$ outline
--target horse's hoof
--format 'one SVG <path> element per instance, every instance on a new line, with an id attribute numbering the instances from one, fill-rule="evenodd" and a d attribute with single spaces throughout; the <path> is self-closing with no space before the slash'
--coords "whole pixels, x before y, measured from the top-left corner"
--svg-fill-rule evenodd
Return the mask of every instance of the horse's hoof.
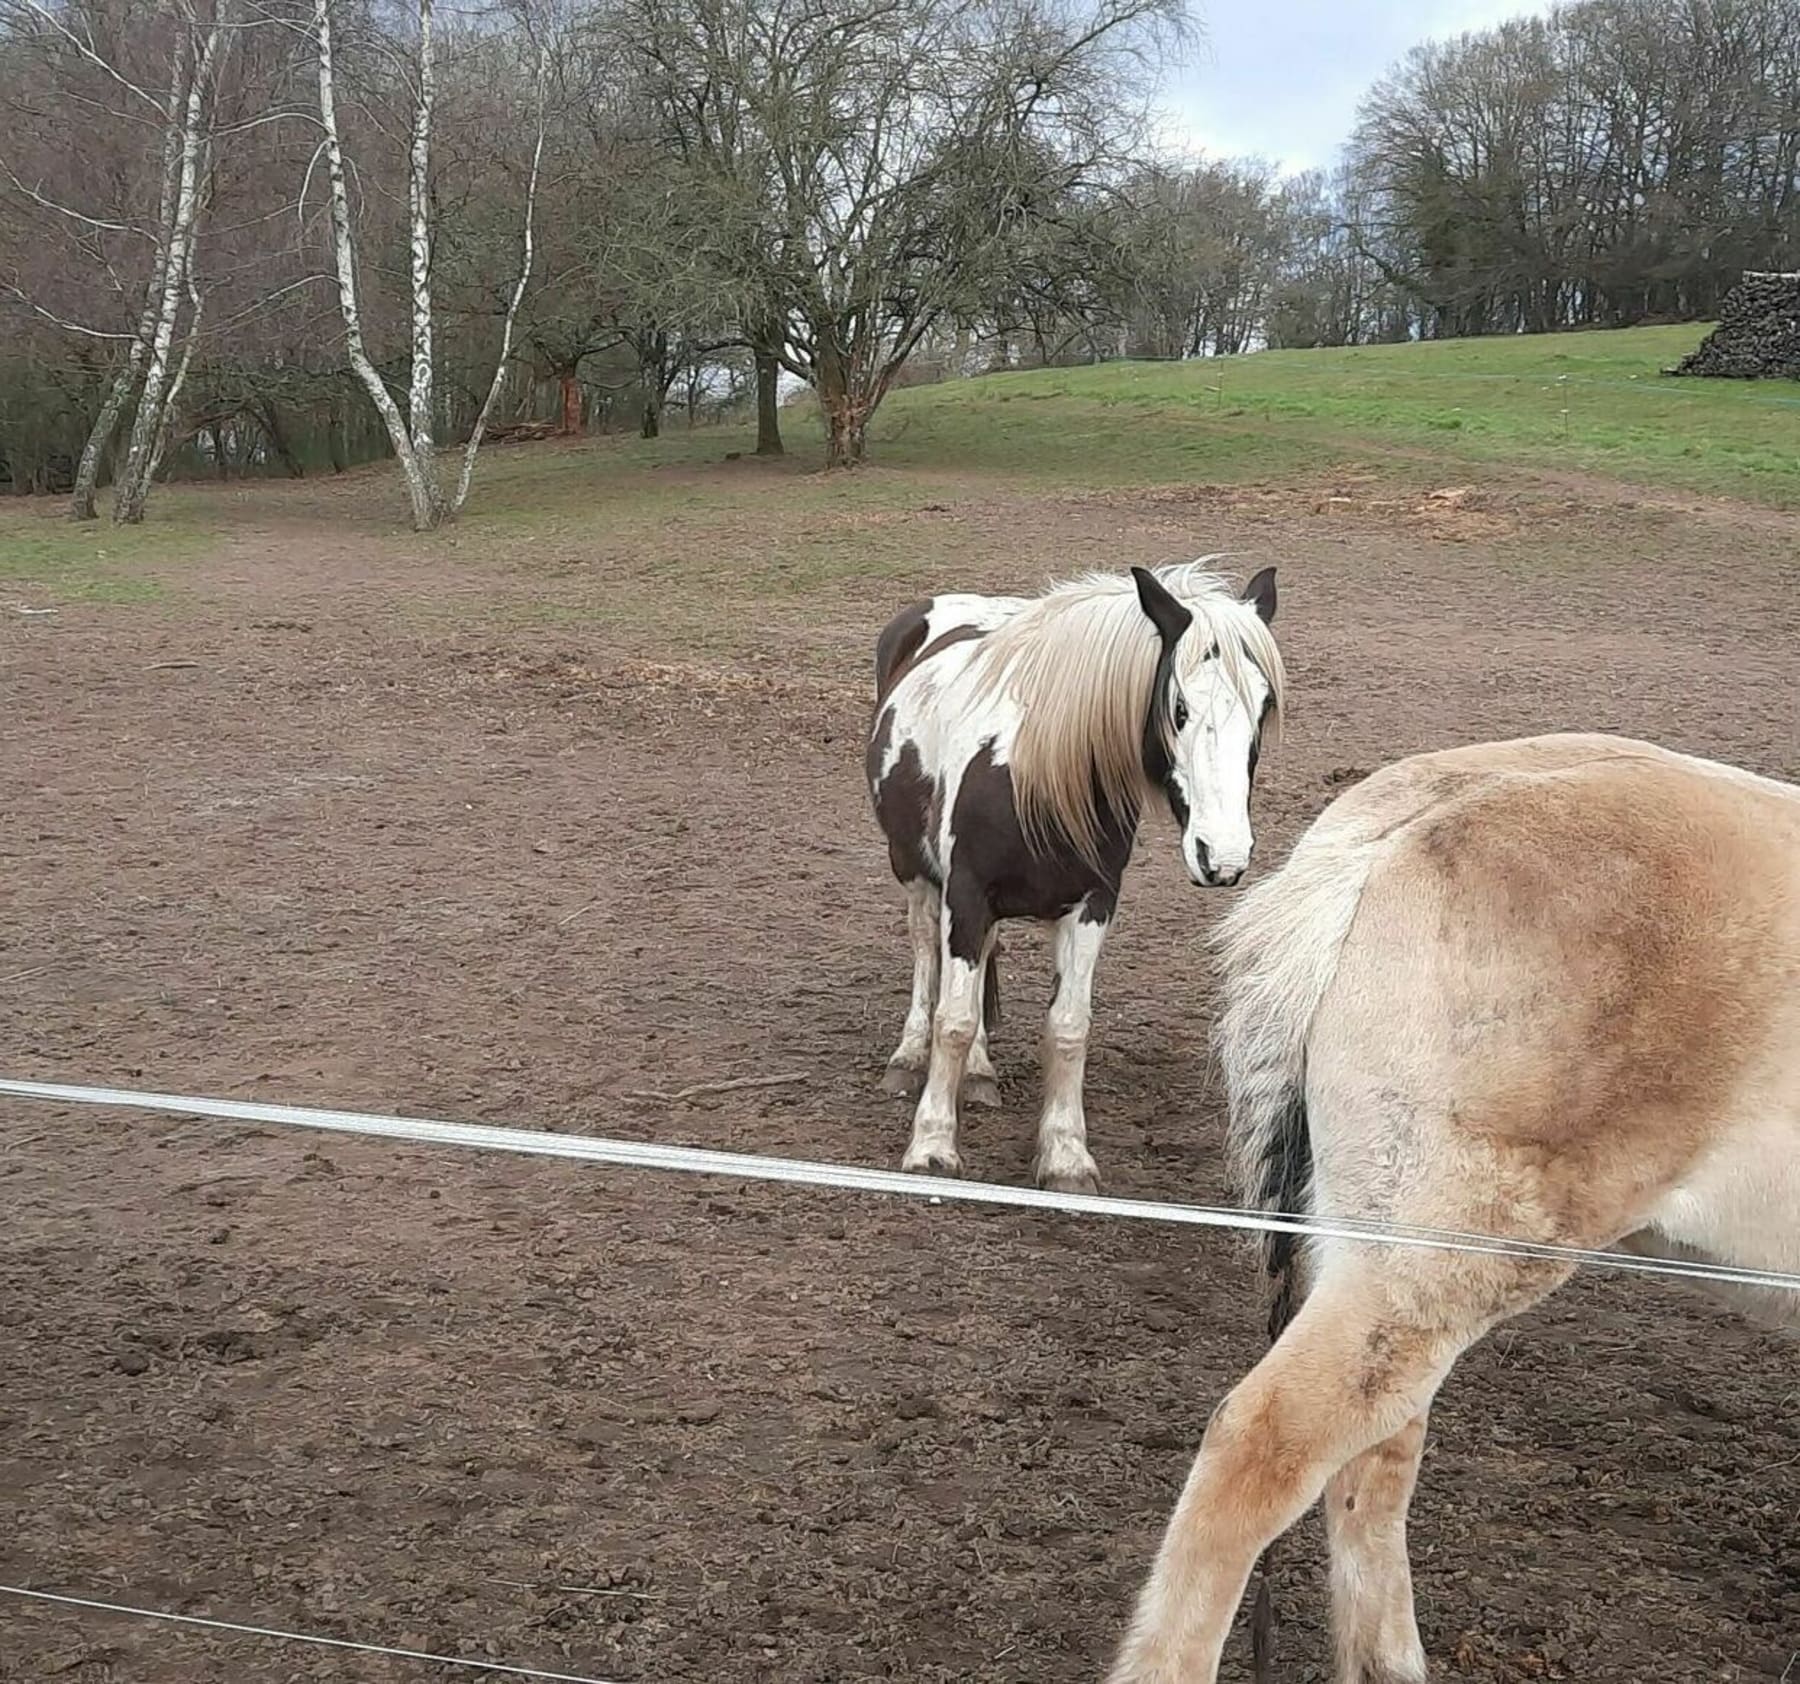
<path id="1" fill-rule="evenodd" d="M 1097 1167 L 1084 1168 L 1072 1167 L 1051 1171 L 1039 1168 L 1035 1174 L 1036 1185 L 1043 1190 L 1062 1193 L 1095 1195 L 1101 1192 L 1101 1184 Z"/>
<path id="2" fill-rule="evenodd" d="M 927 1148 L 910 1147 L 903 1159 L 901 1169 L 907 1173 L 929 1174 L 960 1178 L 963 1172 L 962 1161 L 953 1147 L 940 1145 Z"/>
<path id="3" fill-rule="evenodd" d="M 887 1067 L 881 1082 L 882 1091 L 888 1095 L 908 1100 L 916 1100 L 923 1089 L 925 1078 L 924 1070 L 905 1065 L 890 1063 Z"/>
<path id="4" fill-rule="evenodd" d="M 974 1075 L 965 1075 L 961 1090 L 961 1098 L 970 1105 L 986 1108 L 997 1108 L 1002 1104 L 996 1076 L 989 1074 Z"/>

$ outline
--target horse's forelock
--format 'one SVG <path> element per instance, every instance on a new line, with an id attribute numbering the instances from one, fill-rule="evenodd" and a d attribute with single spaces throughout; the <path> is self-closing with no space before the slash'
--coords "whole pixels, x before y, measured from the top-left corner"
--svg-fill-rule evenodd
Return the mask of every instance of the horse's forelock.
<path id="1" fill-rule="evenodd" d="M 1064 838 L 1092 865 L 1099 860 L 1104 816 L 1135 816 L 1148 790 L 1144 767 L 1146 709 L 1164 709 L 1165 698 L 1149 693 L 1163 652 L 1155 631 L 1144 614 L 1129 575 L 1090 574 L 1053 587 L 988 637 L 980 655 L 978 705 L 1003 692 L 1021 708 L 1020 724 L 1009 755 L 1020 822 L 1036 847 Z M 1278 715 L 1284 686 L 1282 664 L 1272 636 L 1252 606 L 1242 602 L 1205 559 L 1156 569 L 1159 580 L 1194 613 L 1194 624 L 1181 641 L 1176 670 L 1188 675 L 1215 643 L 1226 674 L 1248 709 L 1256 709 L 1250 670 L 1262 673 Z"/>

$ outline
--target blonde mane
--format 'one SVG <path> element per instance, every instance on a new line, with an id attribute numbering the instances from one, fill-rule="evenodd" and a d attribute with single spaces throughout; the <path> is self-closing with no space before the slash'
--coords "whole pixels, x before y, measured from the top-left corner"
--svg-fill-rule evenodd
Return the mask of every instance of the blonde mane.
<path id="1" fill-rule="evenodd" d="M 1008 752 L 1015 804 L 1027 840 L 1035 849 L 1064 837 L 1089 865 L 1100 866 L 1101 812 L 1136 815 L 1149 791 L 1143 765 L 1143 732 L 1162 645 L 1128 574 L 1090 573 L 1054 586 L 984 639 L 978 655 L 977 703 L 1004 693 L 1021 709 L 1020 725 Z M 1177 673 L 1185 683 L 1215 645 L 1225 675 L 1248 710 L 1258 707 L 1251 676 L 1259 672 L 1272 695 L 1271 723 L 1278 727 L 1285 689 L 1284 669 L 1274 638 L 1251 604 L 1241 601 L 1226 580 L 1206 569 L 1211 558 L 1154 570 L 1159 581 L 1194 615 L 1194 626 L 1179 644 Z M 1166 748 L 1174 747 L 1171 721 L 1159 718 Z"/>

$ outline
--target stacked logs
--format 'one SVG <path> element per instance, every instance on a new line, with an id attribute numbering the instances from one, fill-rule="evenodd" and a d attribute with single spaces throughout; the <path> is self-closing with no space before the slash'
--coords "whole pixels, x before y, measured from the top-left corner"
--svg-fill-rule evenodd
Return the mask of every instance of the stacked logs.
<path id="1" fill-rule="evenodd" d="M 1781 378 L 1800 380 L 1800 273 L 1748 272 L 1722 303 L 1718 327 L 1670 372 L 1679 375 L 1748 379 Z"/>

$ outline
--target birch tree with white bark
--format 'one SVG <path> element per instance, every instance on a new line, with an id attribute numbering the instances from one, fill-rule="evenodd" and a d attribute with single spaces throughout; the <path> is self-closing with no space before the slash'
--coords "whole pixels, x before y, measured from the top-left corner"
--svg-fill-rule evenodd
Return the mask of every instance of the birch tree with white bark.
<path id="1" fill-rule="evenodd" d="M 178 0 L 177 62 L 184 66 L 182 95 L 169 117 L 174 130 L 175 169 L 168 215 L 160 231 L 156 270 L 160 285 L 150 335 L 142 345 L 143 378 L 124 464 L 114 484 L 114 522 L 134 524 L 143 520 L 168 421 L 169 406 L 185 378 L 189 358 L 185 352 L 177 378 L 170 378 L 175 332 L 183 306 L 192 303 L 189 348 L 199 330 L 200 295 L 193 279 L 193 258 L 202 193 L 202 165 L 208 139 L 210 103 L 227 19 L 222 2 L 204 24 L 192 6 Z"/>
<path id="2" fill-rule="evenodd" d="M 545 45 L 534 33 L 536 128 L 530 170 L 523 198 L 520 266 L 503 315 L 500 347 L 492 380 L 453 482 L 446 485 L 437 461 L 436 347 L 433 294 L 433 182 L 432 137 L 438 90 L 437 34 L 434 0 L 413 0 L 415 23 L 405 75 L 408 93 L 407 194 L 409 381 L 404 414 L 368 352 L 360 278 L 363 269 L 339 104 L 337 0 L 313 0 L 312 27 L 333 263 L 348 361 L 386 427 L 407 492 L 415 530 L 429 530 L 458 515 L 466 501 L 481 440 L 511 354 L 517 317 L 533 268 L 537 191 L 545 138 Z M 526 13 L 522 25 L 531 35 L 535 21 Z"/>
<path id="3" fill-rule="evenodd" d="M 37 317 L 75 338 L 112 347 L 118 361 L 76 466 L 70 513 L 79 520 L 96 518 L 98 476 L 103 454 L 128 409 L 133 413 L 129 444 L 114 483 L 113 518 L 132 524 L 143 518 L 153 476 L 199 325 L 194 255 L 206 204 L 205 167 L 221 58 L 235 25 L 227 0 L 172 0 L 131 20 L 137 27 L 102 28 L 81 6 L 52 6 L 41 0 L 3 0 L 0 15 L 15 43 L 29 46 L 48 111 L 60 101 L 88 117 L 88 130 L 75 130 L 78 144 L 100 130 L 152 138 L 153 176 L 136 175 L 115 155 L 96 158 L 81 184 L 97 192 L 110 183 L 112 203 L 86 202 L 42 180 L 44 156 L 30 157 L 33 137 L 19 124 L 0 137 L 0 160 L 8 187 L 88 264 L 87 275 L 74 277 L 55 265 L 7 278 L 4 290 Z M 128 326 L 101 326 L 99 317 L 132 297 L 131 271 L 144 264 Z M 176 346 L 184 310 L 189 319 L 179 361 Z M 97 298 L 89 282 L 104 280 Z"/>

